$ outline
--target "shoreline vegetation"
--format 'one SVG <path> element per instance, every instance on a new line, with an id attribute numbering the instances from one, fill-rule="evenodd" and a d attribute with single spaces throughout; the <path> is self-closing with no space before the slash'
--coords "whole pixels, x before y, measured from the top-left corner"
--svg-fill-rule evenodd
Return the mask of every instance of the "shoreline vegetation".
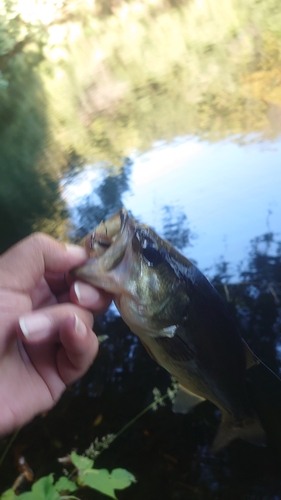
<path id="1" fill-rule="evenodd" d="M 42 229 L 56 236 L 65 237 L 65 208 L 60 197 L 59 179 L 68 171 L 88 163 L 97 163 L 119 174 L 125 158 L 134 151 L 145 152 L 158 140 L 170 141 L 177 136 L 195 136 L 212 142 L 227 138 L 244 143 L 250 141 L 275 140 L 281 132 L 281 13 L 278 0 L 228 0 L 222 3 L 217 0 L 191 0 L 187 3 L 179 0 L 100 1 L 82 0 L 57 1 L 38 2 L 38 9 L 29 2 L 2 0 L 0 10 L 0 97 L 1 163 L 0 211 L 5 215 L 4 248 L 34 229 Z M 24 221 L 20 226 L 16 221 L 19 211 Z"/>

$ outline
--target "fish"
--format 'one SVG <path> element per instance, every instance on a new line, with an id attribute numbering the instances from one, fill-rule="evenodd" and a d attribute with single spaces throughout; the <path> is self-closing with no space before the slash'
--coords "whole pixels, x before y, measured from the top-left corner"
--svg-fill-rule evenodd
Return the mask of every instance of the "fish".
<path id="1" fill-rule="evenodd" d="M 173 411 L 186 413 L 205 400 L 212 402 L 221 412 L 221 421 L 212 446 L 212 452 L 216 453 L 238 438 L 259 446 L 267 446 L 267 435 L 247 393 L 246 374 L 249 369 L 262 363 L 250 349 L 242 337 L 228 305 L 208 280 L 193 263 L 180 253 L 167 241 L 161 238 L 153 229 L 134 218 L 125 208 L 121 208 L 116 214 L 101 223 L 86 237 L 85 244 L 89 258 L 84 265 L 74 269 L 72 273 L 75 278 L 110 292 L 121 316 L 132 332 L 137 335 L 152 358 L 178 381 L 179 389 Z"/>

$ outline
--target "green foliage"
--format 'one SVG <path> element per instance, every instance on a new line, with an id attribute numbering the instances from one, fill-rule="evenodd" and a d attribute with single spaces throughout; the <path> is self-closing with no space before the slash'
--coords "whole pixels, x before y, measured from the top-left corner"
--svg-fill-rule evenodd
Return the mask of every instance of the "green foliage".
<path id="1" fill-rule="evenodd" d="M 80 119 L 71 124 L 68 118 L 68 134 L 74 126 L 81 128 L 74 143 L 81 153 L 97 156 L 101 159 L 109 158 L 115 161 L 133 148 L 146 149 L 157 139 L 170 139 L 176 135 L 195 134 L 216 140 L 234 134 L 244 135 L 251 132 L 268 133 L 267 106 L 264 101 L 281 100 L 281 95 L 276 93 L 276 81 L 269 82 L 269 72 L 280 67 L 280 34 L 277 28 L 280 17 L 277 0 L 262 4 L 252 0 L 245 2 L 230 0 L 222 5 L 216 0 L 204 0 L 201 7 L 199 2 L 191 2 L 179 9 L 163 8 L 151 14 L 150 4 L 144 1 L 138 10 L 133 2 L 126 7 L 121 2 L 114 15 L 102 20 L 93 20 L 85 37 L 82 29 L 76 40 L 65 44 L 64 48 L 69 57 L 70 64 L 65 57 L 60 81 L 57 81 L 57 94 L 61 94 L 60 88 L 64 88 L 64 97 L 70 105 L 71 113 L 67 112 L 70 118 L 73 104 Z M 254 73 L 259 79 L 259 83 L 249 79 Z M 56 123 L 68 117 L 62 113 Z M 80 140 L 84 149 L 80 150 Z"/>
<path id="2" fill-rule="evenodd" d="M 59 200 L 59 190 L 58 181 L 52 169 L 48 168 L 44 160 L 45 137 L 47 124 L 44 114 L 44 93 L 40 80 L 37 75 L 28 68 L 23 62 L 18 60 L 13 63 L 13 77 L 3 96 L 0 95 L 0 132 L 1 136 L 0 153 L 0 175 L 1 179 L 0 190 L 0 207 L 1 217 L 0 228 L 2 235 L 0 252 L 32 231 L 35 221 L 44 217 L 53 217 L 56 209 L 62 213 L 62 204 Z"/>
<path id="3" fill-rule="evenodd" d="M 13 489 L 8 489 L 1 495 L 0 500 L 15 500 L 18 498 L 21 500 L 62 500 L 72 499 L 80 500 L 75 496 L 70 496 L 69 493 L 86 486 L 96 490 L 111 498 L 116 499 L 115 490 L 120 490 L 129 487 L 132 483 L 136 482 L 135 476 L 125 469 L 119 468 L 114 469 L 111 473 L 106 469 L 94 469 L 94 460 L 90 456 L 97 458 L 110 444 L 141 417 L 150 410 L 155 410 L 160 406 L 165 406 L 164 400 L 168 398 L 173 402 L 178 388 L 178 383 L 172 378 L 171 385 L 163 396 L 157 387 L 153 389 L 153 402 L 131 420 L 115 435 L 111 434 L 103 437 L 100 441 L 97 438 L 85 452 L 87 456 L 78 454 L 72 451 L 69 457 L 75 468 L 68 477 L 62 476 L 54 483 L 54 474 L 41 478 L 33 484 L 31 491 L 16 495 Z M 64 496 L 67 491 L 67 496 Z"/>
<path id="4" fill-rule="evenodd" d="M 13 489 L 11 488 L 7 490 L 0 496 L 1 500 L 15 500 L 17 497 Z"/>
<path id="5" fill-rule="evenodd" d="M 63 205 L 60 199 L 58 180 L 55 169 L 51 165 L 46 151 L 48 130 L 48 124 L 45 112 L 46 100 L 42 80 L 37 70 L 38 66 L 43 59 L 43 47 L 47 40 L 46 31 L 39 22 L 26 22 L 17 11 L 16 2 L 5 0 L 0 11 L 0 135 L 1 139 L 0 144 L 0 231 L 2 235 L 0 247 L 0 253 L 21 238 L 32 232 L 37 221 L 63 215 Z"/>
<path id="6" fill-rule="evenodd" d="M 229 0 L 222 3 L 217 0 L 188 1 L 166 0 L 134 2 L 114 1 L 90 3 L 86 1 L 48 2 L 55 10 L 48 22 L 39 18 L 29 19 L 18 9 L 16 0 L 3 0 L 0 10 L 0 221 L 1 241 L 0 252 L 35 229 L 41 229 L 57 237 L 65 238 L 67 229 L 65 222 L 66 213 L 60 196 L 59 175 L 69 169 L 73 158 L 81 165 L 87 162 L 102 162 L 105 169 L 122 168 L 124 156 L 148 149 L 154 141 L 189 134 L 213 140 L 231 136 L 241 141 L 251 132 L 253 139 L 268 138 L 275 139 L 281 132 L 280 110 L 281 14 L 278 0 L 263 2 L 256 0 Z"/>
<path id="7" fill-rule="evenodd" d="M 77 486 L 66 478 L 62 476 L 55 484 L 53 474 L 49 475 L 41 478 L 32 485 L 31 491 L 16 495 L 12 489 L 7 490 L 1 497 L 1 500 L 14 500 L 18 499 L 23 500 L 59 500 L 65 497 L 58 492 L 71 492 L 77 489 Z M 76 499 L 78 497 L 66 495 L 68 496 L 64 498 L 72 499 Z"/>
<path id="8" fill-rule="evenodd" d="M 106 450 L 115 439 L 117 435 L 111 434 L 107 434 L 107 435 L 102 437 L 101 439 L 95 438 L 94 442 L 92 443 L 91 444 L 89 448 L 85 451 L 85 455 L 95 460 L 104 450 Z"/>
<path id="9" fill-rule="evenodd" d="M 92 468 L 94 463 L 93 460 L 83 456 L 78 456 L 76 453 L 72 452 L 71 457 L 73 464 L 78 468 L 77 485 L 82 486 L 87 486 L 96 490 L 112 498 L 116 498 L 114 491 L 116 489 L 122 489 L 126 488 L 136 481 L 134 476 L 126 470 L 121 468 L 115 469 L 110 473 L 105 469 L 96 469 Z"/>
<path id="10" fill-rule="evenodd" d="M 110 473 L 105 469 L 93 469 L 94 461 L 84 456 L 80 456 L 74 452 L 71 453 L 71 460 L 76 469 L 76 483 L 63 476 L 54 483 L 54 473 L 41 478 L 33 484 L 31 491 L 16 495 L 13 489 L 9 489 L 0 496 L 1 500 L 59 500 L 68 499 L 79 500 L 79 498 L 69 494 L 80 487 L 87 486 L 100 492 L 112 498 L 117 499 L 113 490 L 126 488 L 136 481 L 134 476 L 126 470 L 119 468 L 115 469 Z"/>
<path id="11" fill-rule="evenodd" d="M 43 57 L 43 46 L 47 43 L 48 33 L 39 20 L 26 22 L 23 17 L 18 11 L 17 0 L 3 0 L 0 5 L 0 68 L 2 75 L 2 79 L 6 77 L 4 89 L 14 77 L 14 70 L 13 65 L 15 61 L 20 61 L 30 67 L 36 67 Z"/>
<path id="12" fill-rule="evenodd" d="M 135 148 L 145 151 L 155 140 L 172 138 L 177 135 L 194 134 L 217 140 L 235 133 L 243 135 L 253 132 L 269 134 L 267 111 L 268 101 L 281 102 L 281 96 L 276 89 L 281 53 L 279 25 L 281 19 L 277 0 L 264 3 L 253 0 L 229 0 L 222 5 L 216 0 L 189 1 L 187 6 L 184 2 L 156 2 L 153 8 L 152 2 L 114 2 L 114 10 L 109 0 L 106 10 L 115 15 L 103 16 L 100 3 L 92 13 L 86 3 L 73 1 L 57 11 L 57 17 L 48 28 L 50 39 L 45 49 L 46 60 L 39 68 L 46 92 L 49 129 L 48 148 L 63 168 L 68 164 L 67 160 L 73 152 L 84 159 L 108 161 L 120 166 L 123 157 Z M 180 8 L 171 8 L 176 4 L 181 4 Z M 274 77 L 272 70 L 278 71 Z"/>
<path id="13" fill-rule="evenodd" d="M 77 469 L 82 471 L 87 469 L 91 469 L 93 467 L 94 463 L 94 461 L 84 456 L 80 456 L 74 452 L 72 452 L 71 455 L 71 460 L 73 464 Z"/>
<path id="14" fill-rule="evenodd" d="M 110 497 L 116 499 L 115 495 L 114 490 L 119 489 L 123 489 L 131 485 L 135 480 L 134 476 L 126 470 L 118 468 L 120 469 L 114 469 L 110 474 L 108 470 L 104 469 L 96 470 L 98 469 L 87 469 L 83 470 L 79 476 L 79 484 L 90 487 L 97 490 Z"/>
<path id="15" fill-rule="evenodd" d="M 20 497 L 21 500 L 59 500 L 60 496 L 58 492 L 54 486 L 54 481 L 53 474 L 48 475 L 50 476 L 43 477 L 34 483 L 31 489 L 31 492 L 26 492 L 21 494 Z"/>
<path id="16" fill-rule="evenodd" d="M 59 492 L 65 492 L 63 491 L 72 492 L 78 489 L 77 488 L 76 484 L 71 481 L 66 477 L 62 475 L 54 485 L 55 489 Z"/>

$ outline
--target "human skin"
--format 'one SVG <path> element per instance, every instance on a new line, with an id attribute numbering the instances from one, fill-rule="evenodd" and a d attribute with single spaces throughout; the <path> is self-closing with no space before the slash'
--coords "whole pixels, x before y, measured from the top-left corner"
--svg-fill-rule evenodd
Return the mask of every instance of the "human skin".
<path id="1" fill-rule="evenodd" d="M 61 244 L 49 236 L 40 233 L 36 233 L 23 240 L 0 256 L 0 400 L 1 404 L 0 421 L 0 437 L 27 423 L 37 414 L 52 408 L 56 403 L 67 386 L 82 376 L 89 368 L 96 356 L 98 349 L 98 341 L 92 329 L 94 320 L 93 315 L 103 313 L 110 304 L 111 296 L 82 282 L 73 282 L 69 273 L 71 269 L 84 263 L 87 258 L 85 250 L 78 246 Z"/>

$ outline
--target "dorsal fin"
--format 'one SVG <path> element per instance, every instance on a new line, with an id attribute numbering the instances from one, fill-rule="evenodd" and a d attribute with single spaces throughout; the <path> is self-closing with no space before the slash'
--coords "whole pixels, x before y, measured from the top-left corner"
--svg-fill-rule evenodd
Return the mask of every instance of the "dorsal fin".
<path id="1" fill-rule="evenodd" d="M 245 357 L 246 361 L 246 369 L 248 369 L 252 367 L 253 366 L 260 364 L 262 362 L 257 357 L 251 350 L 243 338 L 242 341 L 243 339 Z"/>

